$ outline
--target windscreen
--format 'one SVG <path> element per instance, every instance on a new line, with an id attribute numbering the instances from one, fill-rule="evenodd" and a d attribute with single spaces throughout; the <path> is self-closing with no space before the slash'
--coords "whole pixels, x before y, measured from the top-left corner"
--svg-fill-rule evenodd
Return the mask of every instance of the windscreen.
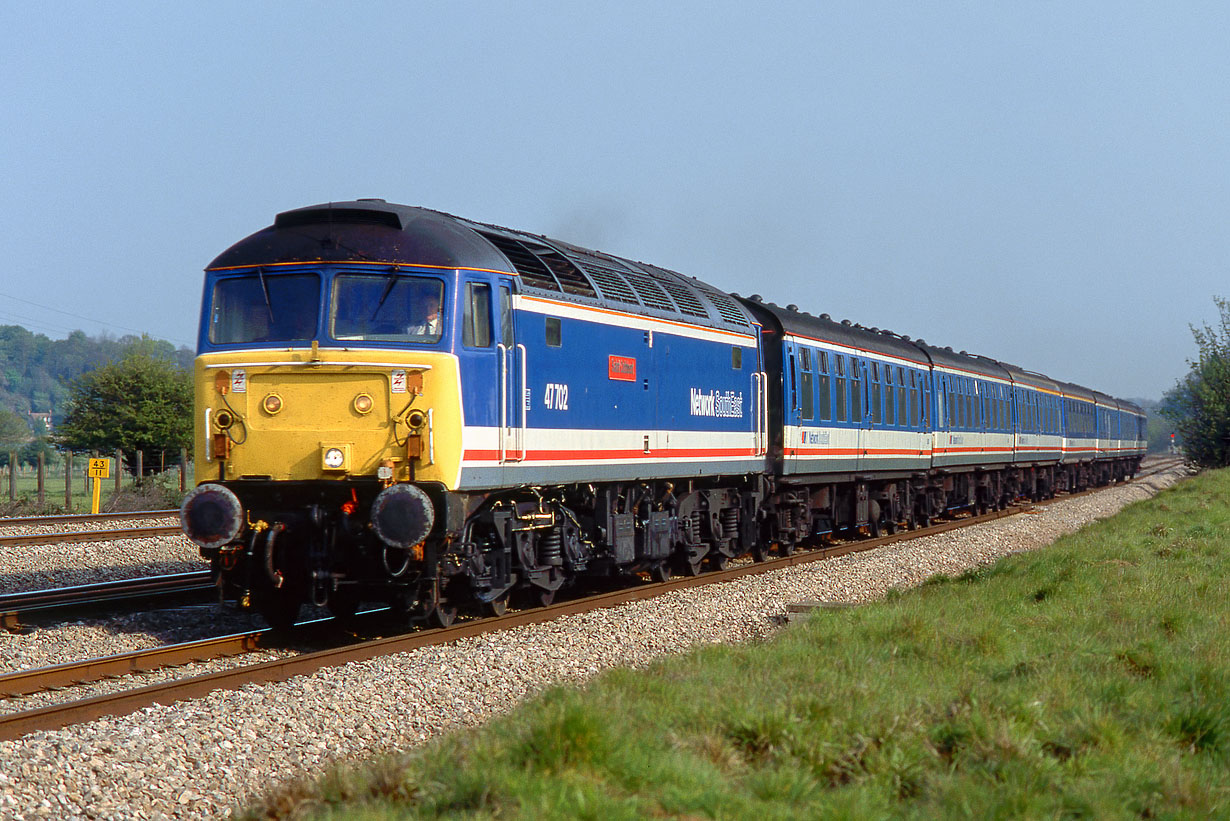
<path id="1" fill-rule="evenodd" d="M 301 341 L 314 339 L 318 322 L 320 282 L 316 274 L 255 274 L 218 280 L 214 286 L 211 302 L 209 337 L 213 344 L 228 344 Z"/>
<path id="2" fill-rule="evenodd" d="M 331 336 L 338 340 L 368 340 L 434 343 L 440 339 L 444 330 L 443 300 L 444 282 L 433 278 L 408 276 L 391 272 L 386 274 L 353 274 L 339 275 L 334 279 L 330 321 Z"/>

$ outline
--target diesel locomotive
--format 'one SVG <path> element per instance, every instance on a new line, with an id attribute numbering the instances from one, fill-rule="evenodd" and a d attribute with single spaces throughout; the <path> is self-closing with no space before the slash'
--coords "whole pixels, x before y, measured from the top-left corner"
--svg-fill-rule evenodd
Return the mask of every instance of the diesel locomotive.
<path id="1" fill-rule="evenodd" d="M 560 588 L 588 577 L 691 575 L 747 554 L 787 553 L 826 534 L 912 527 L 956 508 L 984 509 L 1131 477 L 1144 454 L 1144 413 L 1133 404 L 994 360 L 728 293 L 673 271 L 540 236 L 374 199 L 317 205 L 278 214 L 273 224 L 230 247 L 206 268 L 195 374 L 197 485 L 180 508 L 183 529 L 210 562 L 223 595 L 285 627 L 308 602 L 348 617 L 364 602 L 386 603 L 409 616 L 447 626 L 462 610 L 501 614 L 511 602 L 548 604 Z"/>

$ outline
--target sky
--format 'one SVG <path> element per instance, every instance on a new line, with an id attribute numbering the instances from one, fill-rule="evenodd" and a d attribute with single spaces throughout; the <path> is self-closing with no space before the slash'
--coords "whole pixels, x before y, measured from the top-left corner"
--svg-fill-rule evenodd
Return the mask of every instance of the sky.
<path id="1" fill-rule="evenodd" d="M 6 3 L 0 13 L 0 203 L 9 241 L 0 263 L 0 321 L 49 335 L 142 333 L 192 347 L 205 265 L 232 243 L 270 224 L 277 212 L 320 202 L 376 197 L 547 235 L 676 270 L 722 288 L 976 352 L 1124 397 L 1156 399 L 1176 382 L 1197 352 L 1189 326 L 1215 322 L 1214 296 L 1230 296 L 1230 48 L 1230 5 L 1224 3 L 746 2 L 234 2 Z"/>

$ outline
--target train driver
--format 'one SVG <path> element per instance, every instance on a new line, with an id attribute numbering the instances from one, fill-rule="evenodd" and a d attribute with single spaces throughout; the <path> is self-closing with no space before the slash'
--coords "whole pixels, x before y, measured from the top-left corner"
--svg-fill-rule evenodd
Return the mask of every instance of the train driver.
<path id="1" fill-rule="evenodd" d="M 406 332 L 412 335 L 428 337 L 434 341 L 440 338 L 442 330 L 442 319 L 440 315 L 440 306 L 441 300 L 438 293 L 428 293 L 422 299 L 420 305 L 423 311 L 423 318 L 419 323 L 410 325 Z"/>

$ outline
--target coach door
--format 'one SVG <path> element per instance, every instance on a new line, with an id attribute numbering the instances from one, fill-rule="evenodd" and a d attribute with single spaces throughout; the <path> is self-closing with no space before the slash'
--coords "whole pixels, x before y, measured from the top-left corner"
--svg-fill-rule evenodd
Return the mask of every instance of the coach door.
<path id="1" fill-rule="evenodd" d="M 865 470 L 873 468 L 874 460 L 868 456 L 874 445 L 874 437 L 872 429 L 873 414 L 871 405 L 873 398 L 878 399 L 878 394 L 873 397 L 871 387 L 872 383 L 870 369 L 871 365 L 866 359 L 858 360 L 857 370 L 851 382 L 855 401 L 852 402 L 853 411 L 858 421 L 857 470 Z"/>
<path id="2" fill-rule="evenodd" d="M 525 391 L 527 368 L 526 350 L 524 344 L 517 344 L 511 290 L 508 286 L 499 286 L 500 342 L 497 346 L 499 364 L 499 445 L 500 463 L 517 463 L 524 459 L 527 415 Z"/>

